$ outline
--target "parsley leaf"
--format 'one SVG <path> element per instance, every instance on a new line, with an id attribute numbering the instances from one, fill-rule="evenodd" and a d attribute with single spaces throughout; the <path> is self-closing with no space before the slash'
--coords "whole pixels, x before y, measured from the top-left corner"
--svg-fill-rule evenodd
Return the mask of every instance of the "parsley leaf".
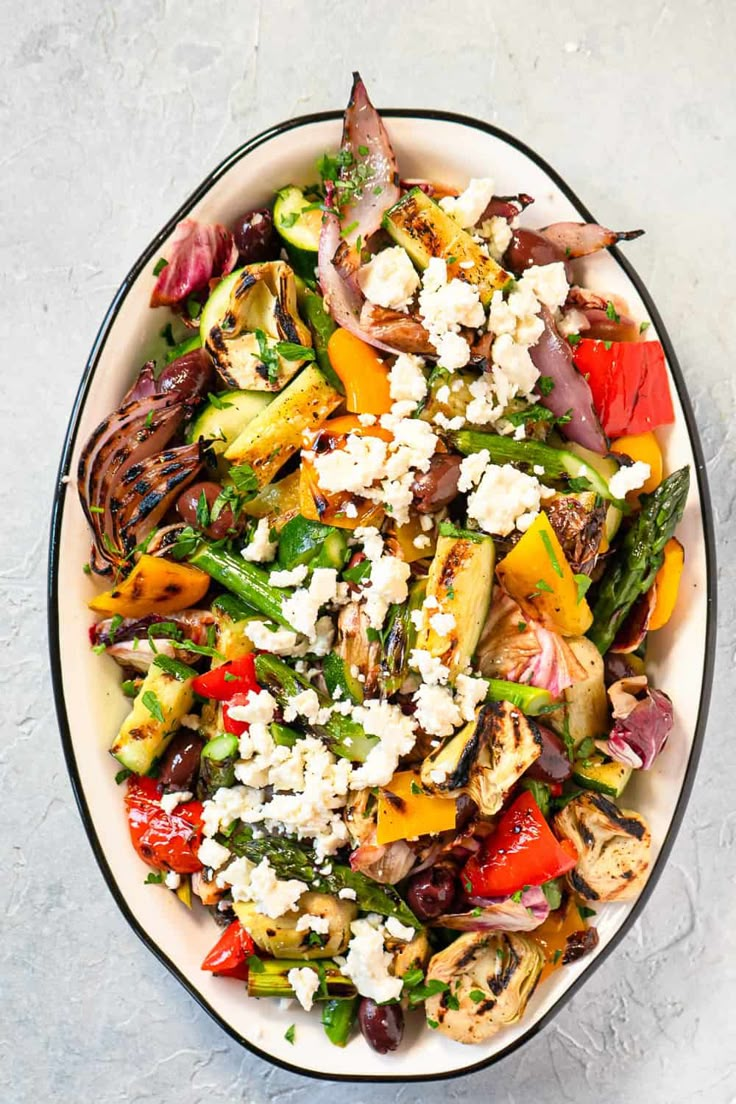
<path id="1" fill-rule="evenodd" d="M 280 228 L 288 229 L 294 226 L 299 217 L 300 213 L 295 211 L 280 215 L 279 224 Z"/>
<path id="2" fill-rule="evenodd" d="M 258 343 L 260 359 L 267 370 L 268 382 L 275 382 L 278 378 L 280 368 L 278 355 L 275 348 L 270 345 L 266 333 L 258 327 L 254 332 L 256 339 Z"/>
<path id="3" fill-rule="evenodd" d="M 165 723 L 165 719 L 161 705 L 154 691 L 148 690 L 143 695 L 141 700 L 143 705 L 154 718 L 161 724 Z"/>
<path id="4" fill-rule="evenodd" d="M 153 275 L 157 277 L 163 270 L 168 265 L 168 261 L 164 257 L 160 257 L 157 262 L 153 270 Z"/>
<path id="5" fill-rule="evenodd" d="M 645 320 L 640 323 L 639 330 L 639 334 L 643 334 L 650 327 L 651 323 Z"/>
<path id="6" fill-rule="evenodd" d="M 538 403 L 534 403 L 521 410 L 515 411 L 506 415 L 508 421 L 515 427 L 531 422 L 541 422 L 562 425 L 568 423 L 572 417 L 571 411 L 558 416 L 546 407 Z"/>
<path id="7" fill-rule="evenodd" d="M 210 523 L 210 511 L 205 492 L 203 489 L 198 499 L 196 509 L 196 522 L 200 529 L 206 529 Z"/>
<path id="8" fill-rule="evenodd" d="M 156 873 L 150 871 L 144 881 L 144 884 L 159 884 L 163 883 L 164 879 L 164 874 L 160 872 Z"/>
<path id="9" fill-rule="evenodd" d="M 554 380 L 549 376 L 541 375 L 537 381 L 537 386 L 539 391 L 542 396 L 548 396 L 554 388 Z"/>
<path id="10" fill-rule="evenodd" d="M 607 318 L 615 322 L 620 322 L 620 317 L 615 308 L 613 302 L 609 300 L 606 306 L 606 314 Z"/>
<path id="11" fill-rule="evenodd" d="M 580 343 L 581 337 L 579 333 L 568 334 L 567 340 L 570 345 L 575 346 Z"/>
<path id="12" fill-rule="evenodd" d="M 183 559 L 190 555 L 194 552 L 200 541 L 200 536 L 192 527 L 187 526 L 179 533 L 175 542 L 171 549 L 172 556 L 178 560 Z"/>
<path id="13" fill-rule="evenodd" d="M 257 955 L 253 954 L 248 957 L 247 962 L 249 971 L 253 973 L 263 973 L 265 968 L 261 959 Z"/>
<path id="14" fill-rule="evenodd" d="M 542 530 L 540 534 L 542 542 L 544 546 L 554 572 L 561 578 L 563 578 L 563 571 L 549 535 L 546 531 Z"/>
<path id="15" fill-rule="evenodd" d="M 578 905 L 578 911 L 581 918 L 583 920 L 597 915 L 597 911 L 584 905 Z"/>
<path id="16" fill-rule="evenodd" d="M 208 393 L 207 397 L 209 402 L 215 409 L 222 410 L 232 407 L 233 403 L 226 400 L 227 392 L 220 394 Z"/>
<path id="17" fill-rule="evenodd" d="M 295 1025 L 293 1024 L 289 1026 L 284 1034 L 284 1039 L 293 1045 L 295 1041 Z"/>
<path id="18" fill-rule="evenodd" d="M 308 346 L 304 346 L 297 343 L 287 342 L 276 342 L 275 349 L 277 354 L 286 360 L 291 361 L 299 360 L 310 361 L 314 361 L 316 357 L 314 349 Z"/>
<path id="19" fill-rule="evenodd" d="M 413 780 L 410 785 L 410 792 L 415 795 L 421 795 L 423 792 L 422 788 Z"/>
<path id="20" fill-rule="evenodd" d="M 477 1004 L 478 1003 L 485 999 L 485 995 L 483 991 L 478 989 L 472 989 L 468 994 L 470 1000 Z"/>
<path id="21" fill-rule="evenodd" d="M 554 593 L 553 589 L 544 579 L 538 579 L 535 585 L 536 591 L 538 593 L 544 592 L 547 593 Z"/>
<path id="22" fill-rule="evenodd" d="M 246 463 L 232 466 L 229 473 L 235 487 L 240 495 L 247 496 L 248 501 L 257 494 L 259 489 L 257 477 L 252 467 Z"/>
<path id="23" fill-rule="evenodd" d="M 578 605 L 582 601 L 592 583 L 592 579 L 588 576 L 584 574 L 573 574 L 577 589 L 577 596 L 576 600 Z"/>
<path id="24" fill-rule="evenodd" d="M 118 786 L 127 779 L 133 772 L 125 767 L 116 773 L 115 778 L 115 782 Z"/>

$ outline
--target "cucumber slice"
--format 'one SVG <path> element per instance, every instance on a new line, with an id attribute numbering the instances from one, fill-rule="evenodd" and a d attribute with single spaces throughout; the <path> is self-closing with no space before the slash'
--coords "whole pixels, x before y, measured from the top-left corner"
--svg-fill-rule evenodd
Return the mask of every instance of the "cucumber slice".
<path id="1" fill-rule="evenodd" d="M 362 703 L 364 696 L 363 686 L 351 673 L 343 659 L 336 652 L 330 652 L 323 661 L 323 675 L 330 697 L 336 700 L 350 700 L 357 704 Z M 337 690 L 341 692 L 336 695 Z"/>
<path id="2" fill-rule="evenodd" d="M 273 393 L 265 392 L 232 390 L 220 392 L 203 407 L 189 426 L 186 436 L 187 442 L 192 443 L 202 438 L 212 440 L 211 448 L 219 457 L 246 427 L 274 398 Z"/>
<path id="3" fill-rule="evenodd" d="M 598 472 L 605 481 L 607 486 L 611 478 L 619 469 L 620 465 L 611 455 L 601 456 L 574 442 L 567 442 L 567 449 L 586 463 L 592 469 Z M 605 536 L 610 545 L 619 528 L 623 517 L 622 510 L 611 502 L 608 508 L 605 523 Z"/>
<path id="4" fill-rule="evenodd" d="M 217 285 L 208 298 L 203 307 L 200 319 L 200 343 L 206 345 L 207 338 L 212 329 L 219 324 L 227 309 L 231 294 L 236 284 L 243 274 L 242 268 L 232 272 Z"/>
<path id="5" fill-rule="evenodd" d="M 620 797 L 624 790 L 632 774 L 632 768 L 613 760 L 607 762 L 602 755 L 593 755 L 589 759 L 573 764 L 572 779 L 579 785 L 590 790 L 615 798 Z"/>
<path id="6" fill-rule="evenodd" d="M 306 519 L 299 514 L 285 523 L 279 537 L 278 562 L 280 567 L 289 570 L 300 564 L 309 564 L 316 567 L 330 567 L 340 570 L 346 561 L 348 549 L 347 538 L 345 532 L 318 522 Z"/>
<path id="7" fill-rule="evenodd" d="M 278 192 L 273 214 L 275 228 L 287 245 L 316 257 L 318 251 L 322 222 L 322 212 L 318 209 L 314 208 L 301 189 L 290 184 Z"/>
<path id="8" fill-rule="evenodd" d="M 168 349 L 164 357 L 164 365 L 166 366 L 175 360 L 184 355 L 201 347 L 202 341 L 200 335 L 196 336 L 181 342 Z"/>

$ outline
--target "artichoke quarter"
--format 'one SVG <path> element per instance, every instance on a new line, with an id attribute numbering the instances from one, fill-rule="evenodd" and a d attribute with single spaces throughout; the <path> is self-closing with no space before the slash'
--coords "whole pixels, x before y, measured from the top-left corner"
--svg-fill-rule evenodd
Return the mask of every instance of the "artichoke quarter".
<path id="1" fill-rule="evenodd" d="M 604 795 L 585 792 L 567 804 L 556 816 L 554 826 L 557 835 L 572 841 L 577 849 L 579 858 L 575 868 L 567 875 L 570 886 L 580 897 L 592 901 L 607 901 L 627 899 L 637 895 L 646 877 L 650 862 L 651 836 L 645 820 L 635 812 L 621 810 Z"/>
<path id="2" fill-rule="evenodd" d="M 461 936 L 431 959 L 426 977 L 427 982 L 438 981 L 446 983 L 447 988 L 425 1000 L 425 1010 L 428 1021 L 435 1022 L 441 1032 L 461 1043 L 477 1043 L 489 1038 L 502 1028 L 520 1019 L 535 988 L 544 964 L 544 955 L 537 943 L 519 933 L 493 933 L 469 932 Z"/>
<path id="3" fill-rule="evenodd" d="M 327 958 L 346 951 L 350 936 L 350 924 L 357 917 L 358 909 L 354 902 L 339 899 L 328 894 L 307 891 L 300 898 L 298 911 L 288 912 L 274 920 L 258 911 L 253 903 L 236 903 L 233 910 L 260 950 L 278 959 L 292 958 L 315 959 Z M 298 920 L 305 914 L 326 918 L 330 924 L 328 930 L 319 942 L 309 929 L 297 930 Z"/>

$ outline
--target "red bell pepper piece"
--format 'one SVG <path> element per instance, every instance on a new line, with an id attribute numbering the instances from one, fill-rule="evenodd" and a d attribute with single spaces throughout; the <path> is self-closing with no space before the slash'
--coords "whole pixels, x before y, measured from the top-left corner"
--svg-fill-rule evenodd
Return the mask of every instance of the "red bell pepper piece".
<path id="1" fill-rule="evenodd" d="M 472 857 L 465 865 L 462 880 L 470 897 L 507 897 L 528 886 L 536 886 L 566 873 L 575 866 L 578 857 L 574 846 L 569 840 L 557 841 L 531 793 L 525 790 L 517 798 L 501 818 L 494 832 L 486 841 L 480 853 Z"/>
<path id="2" fill-rule="evenodd" d="M 156 780 L 145 776 L 132 775 L 129 779 L 125 802 L 131 838 L 135 849 L 144 862 L 157 869 L 177 872 L 181 874 L 190 873 L 203 869 L 197 853 L 202 841 L 202 803 L 195 800 L 181 804 L 170 814 L 160 807 L 162 788 Z"/>
<path id="3" fill-rule="evenodd" d="M 213 669 L 195 678 L 192 684 L 194 691 L 201 696 L 223 702 L 229 701 L 237 694 L 246 694 L 251 690 L 259 690 L 255 675 L 253 654 L 248 654 Z"/>
<path id="4" fill-rule="evenodd" d="M 231 716 L 229 711 L 231 706 L 243 706 L 248 704 L 248 694 L 237 693 L 228 702 L 223 703 L 223 728 L 225 732 L 233 734 L 239 737 L 249 730 L 249 723 L 245 721 L 237 720 Z"/>
<path id="5" fill-rule="evenodd" d="M 225 930 L 222 936 L 205 958 L 200 969 L 222 976 L 233 977 L 244 981 L 248 980 L 248 960 L 255 950 L 255 944 L 251 937 L 238 920 L 234 920 Z"/>
<path id="6" fill-rule="evenodd" d="M 582 338 L 573 348 L 574 362 L 579 371 L 587 378 L 604 431 L 610 437 L 640 434 L 675 421 L 663 348 L 658 341 L 636 342 L 607 342 Z"/>

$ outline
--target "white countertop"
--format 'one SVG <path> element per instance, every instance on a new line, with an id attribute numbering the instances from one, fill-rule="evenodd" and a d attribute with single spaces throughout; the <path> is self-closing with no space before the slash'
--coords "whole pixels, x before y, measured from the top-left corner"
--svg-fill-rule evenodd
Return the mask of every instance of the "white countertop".
<path id="1" fill-rule="evenodd" d="M 592 6 L 579 0 L 520 4 L 348 2 L 214 2 L 40 0 L 35 4 L 4 4 L 0 13 L 0 206 L 3 462 L 0 582 L 0 677 L 3 735 L 0 748 L 5 830 L 0 838 L 2 940 L 0 944 L 0 1098 L 8 1104 L 236 1104 L 329 1104 L 337 1090 L 274 1069 L 240 1049 L 208 1018 L 128 930 L 99 874 L 78 817 L 62 760 L 47 668 L 44 584 L 48 518 L 57 459 L 82 366 L 111 295 L 142 247 L 211 167 L 251 134 L 286 117 L 344 105 L 352 67 L 359 67 L 378 105 L 442 107 L 488 119 L 522 138 L 552 163 L 602 221 L 613 227 L 645 226 L 648 234 L 627 251 L 655 298 L 673 338 L 701 425 L 719 530 L 721 634 L 711 718 L 695 791 L 669 864 L 640 922 L 585 988 L 535 1040 L 491 1070 L 443 1085 L 338 1088 L 355 1104 L 492 1100 L 501 1104 L 604 1101 L 611 1104 L 725 1104 L 736 1099 L 736 787 L 734 566 L 729 559 L 734 533 L 734 280 L 735 8 L 725 0 Z"/>

